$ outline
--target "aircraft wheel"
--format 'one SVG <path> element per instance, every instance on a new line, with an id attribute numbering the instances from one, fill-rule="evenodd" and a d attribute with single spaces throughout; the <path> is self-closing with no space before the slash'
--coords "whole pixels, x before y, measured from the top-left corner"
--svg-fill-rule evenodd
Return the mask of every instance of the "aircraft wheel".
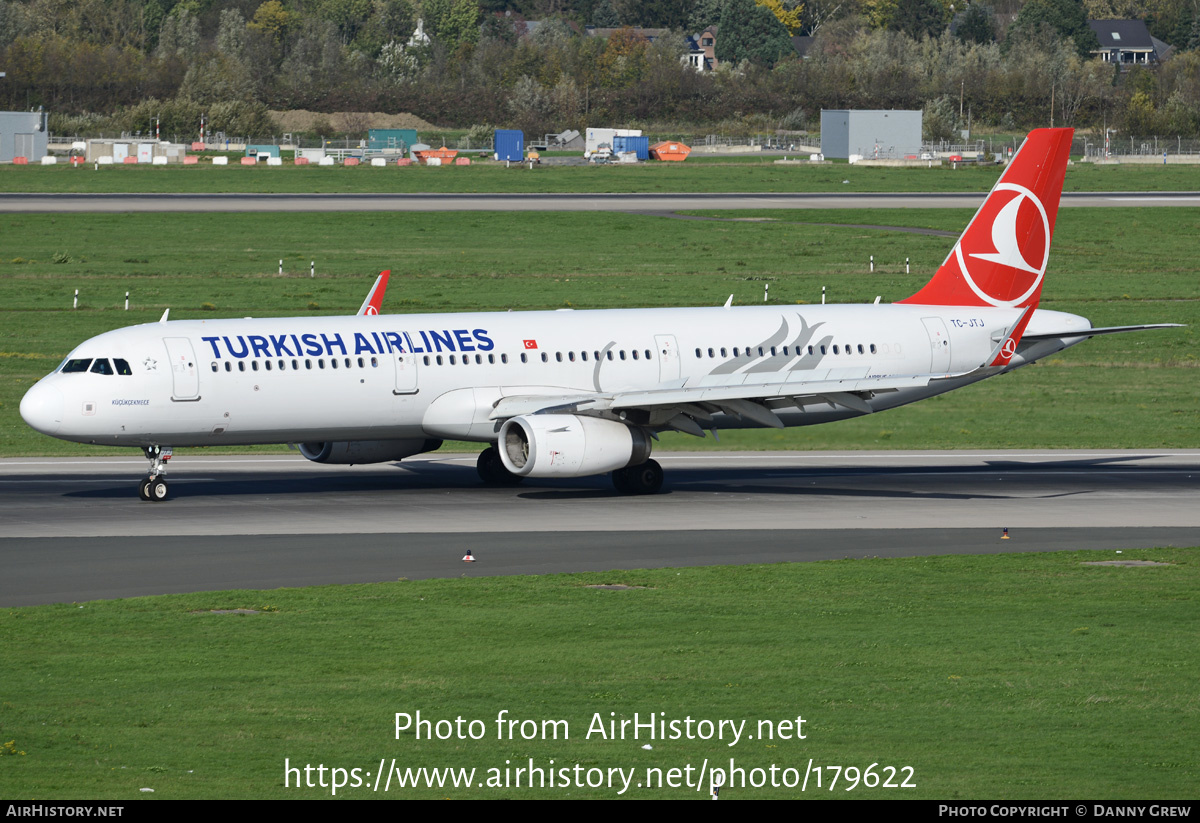
<path id="1" fill-rule="evenodd" d="M 633 493 L 630 483 L 630 469 L 628 467 L 615 470 L 611 473 L 613 485 L 618 492 L 625 494 L 629 494 Z"/>
<path id="2" fill-rule="evenodd" d="M 658 493 L 662 488 L 664 480 L 664 474 L 660 464 L 651 459 L 640 465 L 629 467 L 623 471 L 628 472 L 628 488 L 621 490 L 631 494 L 645 495 Z"/>
<path id="3" fill-rule="evenodd" d="M 521 482 L 523 478 L 508 471 L 501 460 L 498 450 L 494 447 L 490 446 L 481 452 L 477 460 L 477 471 L 484 484 L 498 486 L 513 486 Z"/>
<path id="4" fill-rule="evenodd" d="M 148 493 L 150 501 L 160 502 L 166 499 L 168 495 L 168 485 L 164 478 L 159 477 L 148 480 Z"/>
<path id="5" fill-rule="evenodd" d="M 138 490 L 139 498 L 144 501 L 150 501 L 151 499 L 149 490 L 150 482 L 150 478 L 145 478 L 139 483 Z"/>

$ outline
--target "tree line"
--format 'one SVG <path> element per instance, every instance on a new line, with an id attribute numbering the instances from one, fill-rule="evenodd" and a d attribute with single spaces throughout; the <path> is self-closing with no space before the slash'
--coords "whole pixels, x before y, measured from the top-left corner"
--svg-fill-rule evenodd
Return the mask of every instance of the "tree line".
<path id="1" fill-rule="evenodd" d="M 303 108 L 319 111 L 407 111 L 445 127 L 515 126 L 533 135 L 596 124 L 642 126 L 662 131 L 705 129 L 739 132 L 804 129 L 825 108 L 924 108 L 927 137 L 949 137 L 970 122 L 1017 130 L 1049 124 L 1115 128 L 1129 134 L 1200 134 L 1200 0 L 1116 0 L 980 0 L 956 11 L 948 0 L 431 0 L 0 0 L 0 107 L 22 110 L 44 106 L 56 132 L 149 131 L 157 118 L 164 134 L 195 135 L 202 113 L 213 131 L 262 137 L 278 132 L 267 110 Z M 1091 56 L 1096 43 L 1086 20 L 1135 14 L 1177 50 L 1162 66 L 1122 71 Z M 699 73 L 684 64 L 685 36 L 716 24 L 718 71 Z M 617 29 L 608 37 L 587 36 L 587 24 Z M 666 29 L 651 41 L 632 26 Z M 802 57 L 792 37 L 805 34 Z M 425 38 L 413 37 L 420 19 Z"/>

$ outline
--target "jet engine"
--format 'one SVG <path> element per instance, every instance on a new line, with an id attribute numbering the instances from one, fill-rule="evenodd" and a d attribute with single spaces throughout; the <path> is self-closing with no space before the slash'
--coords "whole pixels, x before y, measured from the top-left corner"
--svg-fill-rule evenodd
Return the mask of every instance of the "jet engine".
<path id="1" fill-rule="evenodd" d="M 575 477 L 599 474 L 646 462 L 651 452 L 651 442 L 644 430 L 607 419 L 565 414 L 539 414 L 513 417 L 504 423 L 499 433 L 498 450 L 503 464 L 512 474 L 523 477 Z"/>
<path id="2" fill-rule="evenodd" d="M 415 454 L 437 450 L 444 441 L 429 439 L 389 440 L 336 442 L 312 442 L 299 444 L 299 452 L 310 461 L 326 464 L 365 464 L 396 461 Z"/>

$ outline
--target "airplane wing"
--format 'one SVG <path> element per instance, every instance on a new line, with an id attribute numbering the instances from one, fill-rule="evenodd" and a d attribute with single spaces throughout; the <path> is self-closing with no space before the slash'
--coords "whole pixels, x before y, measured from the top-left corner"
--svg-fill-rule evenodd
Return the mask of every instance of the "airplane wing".
<path id="1" fill-rule="evenodd" d="M 379 315 L 383 298 L 386 291 L 391 270 L 384 270 L 377 278 L 372 288 L 356 314 L 360 316 L 367 315 Z"/>
<path id="2" fill-rule="evenodd" d="M 672 429 L 704 437 L 702 422 L 711 423 L 713 415 L 721 413 L 742 418 L 766 427 L 783 428 L 784 424 L 771 408 L 774 400 L 790 406 L 826 405 L 831 408 L 842 407 L 863 413 L 874 412 L 868 400 L 878 394 L 929 385 L 932 381 L 962 376 L 947 374 L 902 375 L 867 375 L 864 367 L 857 375 L 844 368 L 838 376 L 830 377 L 827 372 L 820 378 L 809 372 L 790 372 L 774 376 L 770 382 L 743 382 L 759 375 L 727 375 L 704 378 L 691 385 L 671 385 L 645 390 L 567 394 L 555 396 L 539 395 L 507 396 L 500 399 L 489 414 L 489 419 L 503 420 L 520 415 L 550 413 L 610 416 L 637 411 L 651 429 Z"/>

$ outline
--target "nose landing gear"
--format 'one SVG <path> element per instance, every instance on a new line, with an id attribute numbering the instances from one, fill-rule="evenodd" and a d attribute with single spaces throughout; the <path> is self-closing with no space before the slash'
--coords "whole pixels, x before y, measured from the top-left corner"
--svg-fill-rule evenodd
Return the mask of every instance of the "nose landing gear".
<path id="1" fill-rule="evenodd" d="M 140 482 L 138 491 L 141 500 L 153 502 L 160 502 L 166 499 L 168 495 L 168 486 L 164 476 L 166 464 L 171 458 L 173 450 L 155 445 L 144 447 L 143 451 L 150 462 L 149 476 Z"/>

